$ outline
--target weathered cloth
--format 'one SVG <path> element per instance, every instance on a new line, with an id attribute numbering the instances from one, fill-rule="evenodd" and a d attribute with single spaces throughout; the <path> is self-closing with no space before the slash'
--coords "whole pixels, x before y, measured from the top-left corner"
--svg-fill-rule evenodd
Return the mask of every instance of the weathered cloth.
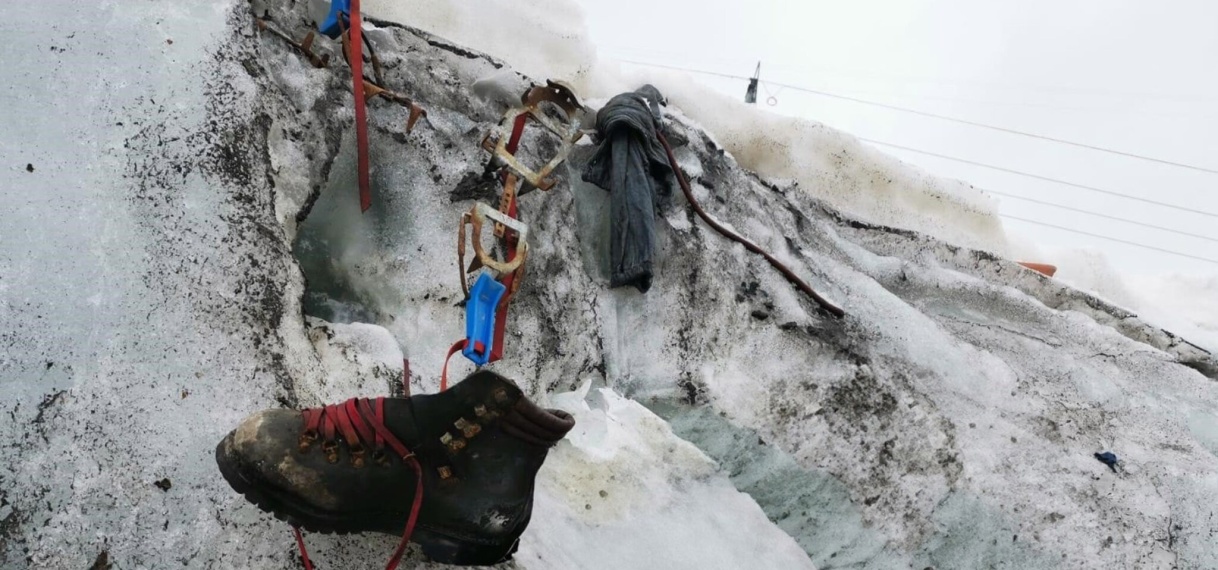
<path id="1" fill-rule="evenodd" d="M 659 105 L 665 102 L 658 90 L 649 85 L 633 92 L 616 95 L 598 112 L 596 124 L 602 143 L 582 173 L 583 180 L 607 190 L 611 193 L 610 222 L 610 287 L 633 285 L 644 293 L 650 288 L 653 275 L 653 255 L 656 239 L 654 223 L 656 212 L 672 193 L 668 181 L 672 172 L 664 149 L 655 134 L 663 126 Z"/>

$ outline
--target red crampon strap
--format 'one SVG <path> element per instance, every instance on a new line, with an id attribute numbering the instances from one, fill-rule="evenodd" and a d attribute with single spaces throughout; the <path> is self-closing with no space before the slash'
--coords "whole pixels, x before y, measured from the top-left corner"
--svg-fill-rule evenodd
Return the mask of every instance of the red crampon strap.
<path id="1" fill-rule="evenodd" d="M 517 116 L 513 125 L 513 130 L 508 142 L 505 147 L 508 153 L 515 154 L 518 148 L 519 142 L 522 136 L 523 130 L 528 118 L 528 113 L 522 113 Z"/>
<path id="2" fill-rule="evenodd" d="M 422 468 L 414 454 L 385 426 L 384 399 L 353 398 L 341 404 L 328 405 L 324 407 L 304 410 L 305 433 L 332 443 L 340 435 L 350 448 L 353 455 L 366 453 L 365 445 L 371 443 L 377 453 L 382 453 L 386 445 L 414 470 L 416 478 L 416 488 L 410 514 L 401 539 L 385 570 L 393 570 L 398 566 L 417 524 L 424 492 Z M 315 570 L 308 556 L 299 527 L 293 527 L 296 540 L 305 570 Z"/>
<path id="3" fill-rule="evenodd" d="M 293 526 L 293 529 L 296 542 L 301 555 L 302 564 L 306 570 L 315 570 L 308 556 L 301 531 L 298 526 Z"/>
<path id="4" fill-rule="evenodd" d="M 496 317 L 493 336 L 493 342 L 488 362 L 494 362 L 502 359 L 508 309 L 513 292 L 516 274 L 512 273 L 502 277 L 499 281 L 506 287 L 506 291 L 496 310 Z M 508 142 L 505 146 L 506 150 L 514 155 L 518 149 L 528 117 L 528 113 L 522 113 L 516 117 L 511 135 Z M 505 230 L 506 253 L 508 263 L 514 259 L 517 236 Z M 514 199 L 509 205 L 506 213 L 510 218 L 519 219 L 517 204 Z"/>
<path id="5" fill-rule="evenodd" d="M 502 358 L 507 316 L 510 302 L 515 286 L 516 272 L 504 276 L 500 281 L 507 288 L 497 308 L 493 337 L 493 342 L 488 362 L 495 362 Z M 514 234 L 508 235 L 505 230 L 506 251 L 507 261 L 511 262 L 515 256 L 515 248 L 518 237 Z M 508 215 L 513 218 L 518 219 L 517 204 L 513 201 L 509 209 Z"/>
<path id="6" fill-rule="evenodd" d="M 442 392 L 447 390 L 447 368 L 452 356 L 460 352 L 467 346 L 468 340 L 460 340 L 451 346 L 446 356 L 444 365 L 442 369 L 442 374 L 440 384 L 440 391 Z M 484 350 L 484 347 L 476 347 L 480 350 Z"/>
<path id="7" fill-rule="evenodd" d="M 496 315 L 494 327 L 493 345 L 487 363 L 500 360 L 502 356 L 508 307 L 516 274 L 514 272 L 499 278 L 500 282 L 505 285 L 506 291 L 496 309 Z M 521 113 L 515 118 L 512 131 L 508 142 L 505 146 L 508 152 L 513 154 L 517 151 L 528 117 L 528 113 Z M 447 368 L 452 356 L 465 349 L 468 344 L 468 340 L 461 340 L 454 344 L 450 349 L 446 357 L 442 372 L 440 384 L 440 391 L 445 391 L 447 387 Z M 515 249 L 517 236 L 509 230 L 505 229 L 504 238 L 507 245 L 507 261 L 512 261 L 515 257 Z M 511 218 L 518 219 L 518 210 L 516 201 L 512 200 L 508 205 L 506 213 Z M 479 352 L 483 352 L 485 347 L 478 343 L 474 346 Z"/>
<path id="8" fill-rule="evenodd" d="M 369 143 L 367 124 L 365 95 L 363 81 L 363 54 L 362 31 L 359 0 L 351 0 L 350 9 L 350 37 L 351 49 L 349 55 L 349 64 L 352 70 L 357 144 L 358 181 L 361 212 L 368 210 L 371 205 Z"/>

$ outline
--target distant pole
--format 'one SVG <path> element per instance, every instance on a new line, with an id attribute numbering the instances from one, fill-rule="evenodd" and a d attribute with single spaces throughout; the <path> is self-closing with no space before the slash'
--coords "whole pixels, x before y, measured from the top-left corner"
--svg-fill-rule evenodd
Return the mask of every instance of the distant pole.
<path id="1" fill-rule="evenodd" d="M 760 72 L 760 62 L 758 62 L 755 72 L 749 83 L 745 97 L 745 102 L 749 104 L 756 104 Z"/>

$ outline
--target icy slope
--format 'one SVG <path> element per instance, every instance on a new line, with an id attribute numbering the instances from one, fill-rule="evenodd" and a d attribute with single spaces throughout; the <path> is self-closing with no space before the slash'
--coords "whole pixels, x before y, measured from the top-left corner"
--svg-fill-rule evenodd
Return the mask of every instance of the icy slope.
<path id="1" fill-rule="evenodd" d="M 845 216 L 805 192 L 752 175 L 673 109 L 674 129 L 691 142 L 677 152 L 707 209 L 773 250 L 849 311 L 843 322 L 824 318 L 761 261 L 710 232 L 678 199 L 661 220 L 658 279 L 649 295 L 604 289 L 604 193 L 570 177 L 554 191 L 523 198 L 523 213 L 536 231 L 529 277 L 514 307 L 508 358 L 498 367 L 534 395 L 577 415 L 578 431 L 557 448 L 541 473 L 534 521 L 511 568 L 1036 568 L 1215 567 L 1209 506 L 1218 494 L 1218 423 L 1211 356 L 1129 314 L 988 254 Z M 43 76 L 67 84 L 102 64 L 111 83 L 89 90 L 8 93 L 0 144 L 14 163 L 0 172 L 5 197 L 19 207 L 0 211 L 0 375 L 6 408 L 0 418 L 0 566 L 77 569 L 106 559 L 119 568 L 296 568 L 289 531 L 229 491 L 212 466 L 211 447 L 242 415 L 267 405 L 305 405 L 391 390 L 403 356 L 411 358 L 414 391 L 435 390 L 443 352 L 461 333 L 453 242 L 456 220 L 480 189 L 461 183 L 485 161 L 476 144 L 502 109 L 468 95 L 470 85 L 505 65 L 445 40 L 397 27 L 369 31 L 387 64 L 389 80 L 429 108 L 429 121 L 405 137 L 403 108 L 372 104 L 375 206 L 366 216 L 356 214 L 349 86 L 344 66 L 316 71 L 274 37 L 254 37 L 246 3 L 148 5 L 128 0 L 97 6 L 56 1 L 17 10 L 12 21 L 46 21 L 55 34 L 11 31 L 4 54 L 24 83 Z M 326 567 L 375 567 L 392 547 L 392 537 L 316 537 L 310 545 Z M 868 187 L 872 172 L 844 158 L 825 193 Z M 884 173 L 915 193 L 946 184 L 892 162 Z M 265 2 L 283 28 L 305 29 L 294 2 Z M 1125 460 L 1121 474 L 1110 472 L 1090 455 L 1109 448 Z M 305 322 L 301 298 L 319 316 L 379 325 Z M 831 143 L 844 135 L 814 128 Z"/>

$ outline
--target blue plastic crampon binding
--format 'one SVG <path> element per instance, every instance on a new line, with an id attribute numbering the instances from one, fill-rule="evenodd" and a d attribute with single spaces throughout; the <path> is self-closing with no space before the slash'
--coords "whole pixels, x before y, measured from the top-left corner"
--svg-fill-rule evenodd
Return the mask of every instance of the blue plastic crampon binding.
<path id="1" fill-rule="evenodd" d="M 350 0 L 331 0 L 329 12 L 325 20 L 319 24 L 319 31 L 324 34 L 333 39 L 337 38 L 341 35 L 340 18 L 346 23 L 347 14 L 350 14 Z"/>
<path id="2" fill-rule="evenodd" d="M 471 290 L 466 306 L 466 345 L 461 354 L 478 366 L 483 366 L 489 361 L 493 343 L 496 309 L 506 290 L 505 286 L 484 272 L 479 277 Z"/>

